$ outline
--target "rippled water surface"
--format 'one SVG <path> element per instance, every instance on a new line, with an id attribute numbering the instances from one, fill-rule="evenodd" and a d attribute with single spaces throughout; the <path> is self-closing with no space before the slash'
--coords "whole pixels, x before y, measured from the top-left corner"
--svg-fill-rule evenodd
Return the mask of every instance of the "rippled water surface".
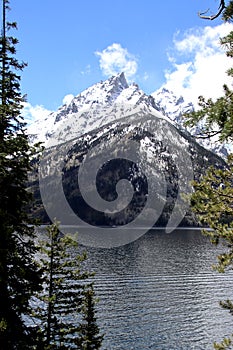
<path id="1" fill-rule="evenodd" d="M 215 261 L 217 253 L 223 250 L 214 246 L 197 230 L 187 230 L 181 229 L 168 234 L 161 230 L 152 230 L 138 240 L 126 246 L 110 249 L 87 248 L 88 254 L 88 267 L 96 272 L 95 281 L 95 288 L 100 301 L 98 305 L 98 323 L 105 335 L 103 349 L 139 350 L 150 349 L 168 350 L 197 349 L 213 349 L 213 340 L 220 341 L 222 337 L 231 333 L 233 329 L 233 319 L 226 310 L 220 308 L 218 301 L 233 297 L 233 277 L 231 273 L 221 274 L 212 271 L 211 266 Z"/>
<path id="2" fill-rule="evenodd" d="M 229 272 L 222 274 L 213 271 L 211 267 L 216 261 L 217 254 L 223 251 L 224 247 L 216 247 L 209 242 L 209 238 L 203 236 L 199 230 L 184 229 L 176 230 L 169 234 L 157 229 L 149 232 L 133 243 L 118 248 L 106 249 L 84 247 L 88 254 L 87 265 L 88 269 L 96 272 L 95 281 L 95 287 L 96 293 L 100 300 L 97 307 L 98 324 L 105 335 L 102 350 L 140 350 L 149 349 L 168 350 L 213 349 L 213 343 L 232 333 L 233 329 L 233 317 L 219 306 L 219 300 L 233 299 L 233 274 Z"/>

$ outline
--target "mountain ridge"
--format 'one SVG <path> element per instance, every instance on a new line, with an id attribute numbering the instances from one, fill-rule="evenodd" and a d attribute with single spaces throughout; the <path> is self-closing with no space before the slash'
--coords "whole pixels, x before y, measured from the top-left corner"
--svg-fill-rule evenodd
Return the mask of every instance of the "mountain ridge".
<path id="1" fill-rule="evenodd" d="M 135 84 L 128 85 L 123 74 L 121 74 L 94 85 L 72 99 L 72 101 L 50 115 L 52 127 L 46 139 L 47 143 L 39 163 L 38 170 L 32 176 L 29 186 L 36 200 L 31 214 L 41 219 L 44 224 L 56 218 L 63 224 L 90 227 L 90 235 L 94 227 L 130 226 L 151 227 L 155 225 L 173 227 L 180 225 L 196 225 L 197 221 L 189 209 L 189 203 L 181 197 L 182 192 L 189 195 L 192 191 L 191 181 L 199 179 L 211 164 L 221 168 L 225 166 L 224 160 L 197 143 L 187 130 L 166 115 L 169 105 L 162 106 L 163 101 L 147 95 Z M 174 107 L 174 116 L 180 117 L 185 101 L 181 98 L 177 99 L 173 96 L 169 113 Z M 48 124 L 46 120 L 41 125 L 43 133 Z"/>
<path id="2" fill-rule="evenodd" d="M 199 138 L 202 131 L 202 122 L 198 123 L 195 127 L 188 127 L 184 125 L 185 121 L 184 114 L 189 113 L 195 111 L 194 104 L 190 101 L 185 101 L 182 96 L 177 96 L 171 91 L 163 87 L 154 92 L 152 95 L 158 107 L 164 115 L 174 122 L 185 132 L 187 132 L 194 137 L 199 144 L 205 148 L 226 159 L 228 154 L 233 151 L 232 146 L 226 142 L 220 142 L 215 138 Z"/>
<path id="3" fill-rule="evenodd" d="M 119 119 L 125 118 L 134 113 L 154 113 L 158 118 L 158 114 L 170 121 L 175 126 L 195 137 L 201 130 L 199 125 L 192 128 L 188 128 L 184 126 L 184 121 L 183 114 L 194 111 L 194 105 L 189 101 L 185 101 L 182 96 L 177 96 L 171 91 L 163 87 L 148 96 L 136 83 L 128 84 L 123 72 L 104 81 L 101 81 L 89 87 L 74 97 L 70 102 L 63 105 L 56 111 L 51 113 L 44 118 L 40 118 L 36 120 L 28 126 L 28 132 L 31 142 L 43 142 L 49 147 L 77 137 L 115 121 Z M 229 145 L 217 143 L 210 140 L 196 139 L 202 146 L 225 158 L 230 150 Z"/>
<path id="4" fill-rule="evenodd" d="M 73 98 L 69 104 L 65 104 L 56 111 L 51 113 L 43 119 L 38 119 L 28 127 L 28 133 L 32 142 L 36 142 L 40 141 L 45 142 L 49 141 L 50 146 L 79 136 L 92 130 L 128 115 L 140 109 L 144 111 L 146 110 L 152 112 L 158 111 L 152 96 L 147 96 L 135 83 L 128 85 L 123 72 L 106 80 L 95 84 L 85 90 Z M 63 127 L 63 129 L 68 127 L 69 131 L 62 136 L 55 132 Z M 100 111 L 102 114 L 98 115 Z"/>

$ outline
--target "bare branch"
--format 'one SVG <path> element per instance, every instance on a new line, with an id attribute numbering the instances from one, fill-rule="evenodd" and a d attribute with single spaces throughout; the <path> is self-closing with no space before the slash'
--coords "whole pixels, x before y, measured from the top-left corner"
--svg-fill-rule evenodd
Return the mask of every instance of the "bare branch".
<path id="1" fill-rule="evenodd" d="M 204 12 L 198 13 L 198 16 L 203 19 L 212 20 L 213 20 L 220 16 L 223 11 L 226 7 L 225 4 L 225 0 L 221 0 L 220 3 L 218 10 L 219 11 L 215 14 L 211 16 L 206 16 L 206 12 L 207 13 L 209 12 L 209 8 L 208 10 Z"/>
<path id="2" fill-rule="evenodd" d="M 213 131 L 205 131 L 205 135 L 204 135 L 200 133 L 196 134 L 195 137 L 195 138 L 200 139 L 209 139 L 214 136 L 218 135 L 222 132 L 220 130 L 216 131 L 212 130 Z"/>

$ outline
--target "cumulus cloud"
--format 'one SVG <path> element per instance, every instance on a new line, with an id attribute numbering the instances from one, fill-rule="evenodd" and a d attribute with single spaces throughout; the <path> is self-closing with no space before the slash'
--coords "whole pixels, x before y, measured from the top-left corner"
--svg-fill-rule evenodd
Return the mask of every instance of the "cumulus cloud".
<path id="1" fill-rule="evenodd" d="M 130 79 L 136 74 L 138 66 L 137 61 L 134 55 L 130 54 L 127 49 L 122 47 L 119 43 L 114 43 L 100 52 L 98 51 L 94 53 L 99 57 L 99 61 L 100 67 L 104 75 L 108 76 L 116 75 L 116 74 L 124 71 L 126 78 Z"/>
<path id="2" fill-rule="evenodd" d="M 165 87 L 171 90 L 175 93 L 183 96 L 189 100 L 196 102 L 200 95 L 207 97 L 218 98 L 223 92 L 222 86 L 226 83 L 230 86 L 231 80 L 227 75 L 226 71 L 232 66 L 232 59 L 228 58 L 220 44 L 219 38 L 228 34 L 230 30 L 233 30 L 233 25 L 229 23 L 225 23 L 214 27 L 207 27 L 195 29 L 191 29 L 182 35 L 179 33 L 175 35 L 172 51 L 170 51 L 168 57 L 172 68 L 165 72 L 165 76 L 166 80 Z"/>
<path id="3" fill-rule="evenodd" d="M 45 120 L 48 115 L 54 111 L 50 110 L 49 110 L 44 107 L 41 105 L 36 105 L 34 106 L 27 102 L 25 102 L 23 103 L 23 107 L 21 113 L 21 114 L 24 120 L 28 125 L 28 126 L 32 124 L 33 122 L 41 120 Z M 74 95 L 72 94 L 69 94 L 65 95 L 62 102 L 67 105 L 69 104 L 74 97 Z"/>
<path id="4" fill-rule="evenodd" d="M 47 109 L 40 105 L 32 106 L 30 103 L 26 102 L 24 103 L 23 104 L 23 108 L 21 113 L 26 123 L 30 125 L 33 121 L 41 119 L 43 119 L 49 115 L 52 111 Z"/>
<path id="5" fill-rule="evenodd" d="M 72 94 L 67 94 L 63 99 L 63 104 L 67 105 L 71 102 L 74 97 L 74 95 Z"/>

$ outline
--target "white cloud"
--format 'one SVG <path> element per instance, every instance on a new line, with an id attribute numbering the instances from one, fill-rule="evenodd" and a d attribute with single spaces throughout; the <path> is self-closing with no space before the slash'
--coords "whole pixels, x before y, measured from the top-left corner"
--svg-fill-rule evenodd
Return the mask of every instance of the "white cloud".
<path id="1" fill-rule="evenodd" d="M 67 94 L 63 99 L 63 104 L 64 104 L 68 105 L 72 100 L 74 97 L 74 95 L 72 94 Z"/>
<path id="2" fill-rule="evenodd" d="M 21 110 L 21 114 L 25 122 L 29 125 L 36 121 L 45 120 L 48 115 L 54 111 L 50 110 L 47 109 L 41 105 L 36 105 L 34 106 L 27 102 L 24 102 L 23 105 L 23 109 Z M 62 102 L 68 105 L 74 97 L 74 95 L 72 94 L 68 94 L 66 95 L 65 95 Z"/>
<path id="3" fill-rule="evenodd" d="M 51 113 L 52 111 L 49 110 L 40 105 L 32 106 L 30 103 L 26 102 L 24 103 L 23 104 L 23 108 L 21 112 L 21 114 L 27 124 L 31 124 L 32 122 L 36 120 L 43 119 Z"/>
<path id="4" fill-rule="evenodd" d="M 127 49 L 122 47 L 119 43 L 113 43 L 113 44 L 104 49 L 102 52 L 94 52 L 99 57 L 99 61 L 100 67 L 104 75 L 109 76 L 116 75 L 117 73 L 124 72 L 127 79 L 132 78 L 136 73 L 138 67 L 136 57 L 129 53 Z"/>
<path id="5" fill-rule="evenodd" d="M 225 23 L 214 27 L 207 27 L 196 29 L 192 29 L 188 31 L 180 38 L 180 33 L 175 36 L 173 49 L 168 58 L 172 66 L 172 69 L 166 71 L 165 76 L 166 80 L 165 87 L 171 90 L 175 93 L 181 95 L 195 103 L 200 95 L 207 97 L 218 98 L 223 92 L 222 88 L 224 83 L 231 84 L 231 80 L 227 75 L 226 71 L 232 66 L 232 59 L 227 57 L 219 42 L 219 38 L 225 36 L 233 29 L 233 25 L 229 23 Z"/>

